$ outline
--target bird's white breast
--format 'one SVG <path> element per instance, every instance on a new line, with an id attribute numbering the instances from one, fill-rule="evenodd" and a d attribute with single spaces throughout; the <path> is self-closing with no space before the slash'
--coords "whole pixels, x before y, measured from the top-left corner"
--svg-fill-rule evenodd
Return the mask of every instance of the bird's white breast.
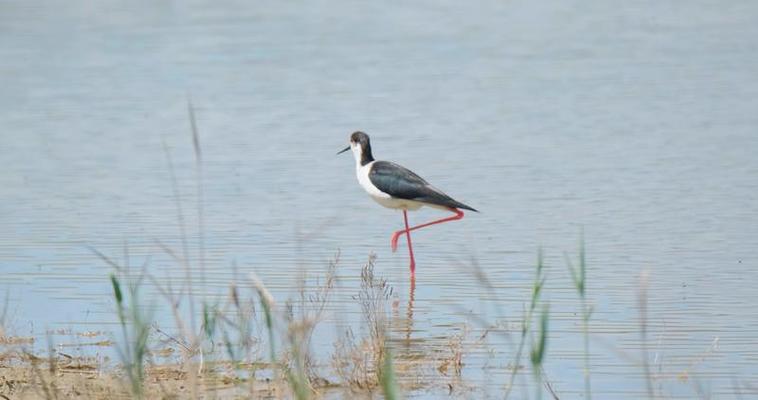
<path id="1" fill-rule="evenodd" d="M 375 186 L 374 186 L 369 177 L 370 172 L 373 165 L 376 161 L 373 161 L 365 165 L 357 164 L 356 168 L 356 172 L 359 183 L 369 195 L 376 198 L 389 199 L 391 196 L 381 191 Z"/>
<path id="2" fill-rule="evenodd" d="M 359 183 L 370 196 L 374 200 L 381 205 L 388 208 L 399 209 L 416 210 L 424 204 L 416 201 L 394 198 L 388 194 L 381 191 L 372 183 L 369 177 L 372 167 L 375 161 L 373 161 L 365 165 L 361 165 L 357 162 L 356 172 Z"/>

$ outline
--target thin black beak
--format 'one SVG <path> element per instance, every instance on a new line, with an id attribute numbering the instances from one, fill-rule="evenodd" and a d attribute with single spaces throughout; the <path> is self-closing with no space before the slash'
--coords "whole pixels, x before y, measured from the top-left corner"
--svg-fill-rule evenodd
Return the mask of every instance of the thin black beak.
<path id="1" fill-rule="evenodd" d="M 337 155 L 338 155 L 349 150 L 350 150 L 350 146 L 347 146 L 346 148 L 338 152 Z"/>

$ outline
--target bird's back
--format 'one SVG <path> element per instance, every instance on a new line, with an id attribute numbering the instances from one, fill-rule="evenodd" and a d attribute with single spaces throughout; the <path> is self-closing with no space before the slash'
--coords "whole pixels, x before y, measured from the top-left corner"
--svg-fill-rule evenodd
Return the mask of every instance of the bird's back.
<path id="1" fill-rule="evenodd" d="M 376 161 L 371 164 L 371 169 L 368 176 L 374 186 L 381 191 L 395 198 L 409 200 L 445 207 L 464 209 L 474 211 L 478 211 L 473 208 L 455 200 L 430 184 L 425 180 L 415 173 L 404 167 L 388 161 Z"/>

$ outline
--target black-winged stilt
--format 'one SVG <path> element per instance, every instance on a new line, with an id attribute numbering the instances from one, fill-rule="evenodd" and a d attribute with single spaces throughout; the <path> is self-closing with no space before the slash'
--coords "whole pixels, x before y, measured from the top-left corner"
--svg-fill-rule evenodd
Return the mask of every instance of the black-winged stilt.
<path id="1" fill-rule="evenodd" d="M 392 252 L 396 251 L 398 238 L 406 233 L 409 251 L 411 275 L 415 275 L 415 265 L 410 232 L 428 226 L 445 222 L 462 219 L 464 215 L 462 209 L 479 212 L 473 208 L 453 199 L 441 191 L 432 186 L 422 178 L 413 172 L 397 164 L 386 161 L 375 161 L 372 155 L 369 136 L 363 132 L 357 131 L 350 136 L 350 145 L 336 154 L 340 154 L 351 149 L 356 162 L 356 172 L 359 183 L 370 196 L 374 200 L 384 207 L 403 210 L 405 230 L 397 231 L 392 235 L 391 242 Z M 409 228 L 407 210 L 417 210 L 423 206 L 428 206 L 452 212 L 456 215 L 415 226 Z"/>

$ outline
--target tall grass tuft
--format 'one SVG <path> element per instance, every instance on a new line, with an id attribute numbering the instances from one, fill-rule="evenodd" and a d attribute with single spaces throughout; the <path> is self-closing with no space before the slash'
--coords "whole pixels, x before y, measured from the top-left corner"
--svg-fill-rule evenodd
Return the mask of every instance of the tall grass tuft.
<path id="1" fill-rule="evenodd" d="M 398 385 L 396 379 L 393 363 L 393 357 L 391 349 L 387 349 L 379 376 L 380 380 L 380 385 L 385 398 L 385 400 L 399 400 L 398 389 Z"/>
<path id="2" fill-rule="evenodd" d="M 516 375 L 517 375 L 527 337 L 529 335 L 534 311 L 540 300 L 540 298 L 545 281 L 543 256 L 542 249 L 538 249 L 538 254 L 534 280 L 533 282 L 530 302 L 522 321 L 522 326 L 520 338 L 516 353 L 512 370 L 509 379 L 504 398 L 508 399 L 514 384 Z M 540 362 L 545 355 L 541 354 Z"/>
<path id="3" fill-rule="evenodd" d="M 315 359 L 311 352 L 311 343 L 317 326 L 322 319 L 326 306 L 329 301 L 337 280 L 336 271 L 339 260 L 339 251 L 333 258 L 329 260 L 324 280 L 319 279 L 314 289 L 306 289 L 305 282 L 305 276 L 303 275 L 300 284 L 300 301 L 292 301 L 287 303 L 286 324 L 286 337 L 288 345 L 289 364 L 285 366 L 288 373 L 288 380 L 296 395 L 301 396 L 297 393 L 307 394 L 316 391 L 315 386 L 328 384 L 327 380 L 321 377 L 317 372 Z"/>
<path id="4" fill-rule="evenodd" d="M 143 311 L 139 303 L 139 279 L 135 281 L 127 278 L 128 299 L 124 294 L 120 280 L 115 274 L 111 274 L 110 279 L 116 304 L 117 313 L 123 336 L 123 345 L 116 347 L 123 364 L 132 397 L 139 399 L 144 398 L 145 365 L 148 353 L 147 341 L 149 337 L 152 318 Z"/>
<path id="5" fill-rule="evenodd" d="M 262 282 L 257 276 L 253 275 L 252 279 L 254 287 L 259 297 L 260 302 L 264 315 L 265 325 L 268 333 L 269 343 L 269 348 L 270 360 L 272 364 L 276 364 L 276 346 L 274 340 L 274 312 L 273 310 L 275 305 L 274 298 Z"/>
<path id="6" fill-rule="evenodd" d="M 275 339 L 276 330 L 275 323 L 275 304 L 273 296 L 258 277 L 253 274 L 252 278 L 255 290 L 257 292 L 264 315 L 265 324 L 268 335 L 270 359 L 272 366 L 278 374 L 279 370 L 283 368 L 287 382 L 298 400 L 305 400 L 309 398 L 309 388 L 307 380 L 304 376 L 303 369 L 299 364 L 294 368 L 284 367 L 280 365 L 277 357 Z M 294 352 L 296 353 L 295 358 L 299 360 L 297 348 Z M 290 341 L 295 341 L 290 337 Z"/>
<path id="7" fill-rule="evenodd" d="M 581 235 L 580 242 L 578 266 L 576 268 L 566 255 L 566 262 L 572 278 L 572 281 L 580 299 L 584 345 L 584 371 L 583 371 L 585 391 L 585 398 L 591 400 L 590 362 L 589 353 L 590 355 L 589 342 L 589 322 L 592 312 L 592 307 L 587 305 L 586 292 L 587 287 L 586 274 L 586 258 L 584 238 L 583 232 Z"/>
<path id="8" fill-rule="evenodd" d="M 530 358 L 532 372 L 535 380 L 536 399 L 540 400 L 542 395 L 543 378 L 542 375 L 542 367 L 546 354 L 548 331 L 549 309 L 549 305 L 545 305 L 543 308 L 540 319 L 540 327 L 536 342 L 533 340 L 531 345 Z"/>

